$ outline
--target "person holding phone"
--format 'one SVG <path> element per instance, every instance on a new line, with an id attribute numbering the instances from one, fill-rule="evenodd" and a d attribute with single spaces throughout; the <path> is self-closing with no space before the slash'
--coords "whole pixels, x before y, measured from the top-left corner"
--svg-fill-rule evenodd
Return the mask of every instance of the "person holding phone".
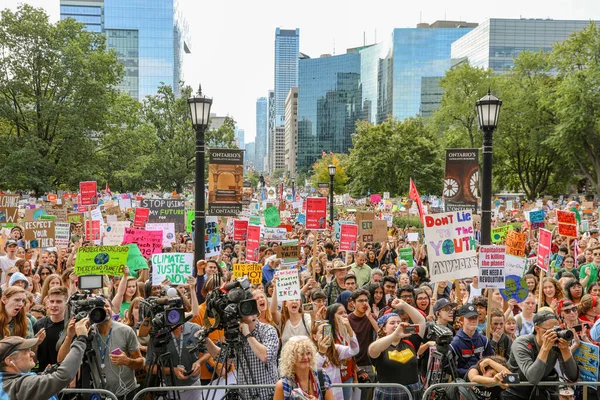
<path id="1" fill-rule="evenodd" d="M 502 391 L 508 387 L 507 378 L 512 377 L 513 383 L 519 383 L 518 374 L 512 375 L 505 358 L 501 356 L 490 356 L 479 360 L 477 364 L 468 371 L 467 376 L 467 381 L 470 382 L 484 384 L 484 387 L 478 386 L 472 386 L 471 389 L 478 399 L 485 400 L 500 400 Z"/>

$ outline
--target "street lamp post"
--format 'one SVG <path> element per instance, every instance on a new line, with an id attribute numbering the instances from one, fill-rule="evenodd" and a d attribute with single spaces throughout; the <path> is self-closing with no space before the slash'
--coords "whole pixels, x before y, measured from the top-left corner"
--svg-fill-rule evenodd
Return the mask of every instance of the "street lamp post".
<path id="1" fill-rule="evenodd" d="M 205 258 L 205 160 L 205 132 L 209 124 L 210 111 L 212 103 L 212 99 L 203 95 L 200 86 L 197 93 L 188 99 L 188 103 L 190 110 L 191 121 L 196 134 L 195 159 L 195 194 L 194 259 L 194 265 L 200 260 Z"/>
<path id="2" fill-rule="evenodd" d="M 336 171 L 336 166 L 332 164 L 328 166 L 328 170 L 330 177 L 329 199 L 330 205 L 330 216 L 331 226 L 333 226 L 334 222 L 334 178 Z"/>
<path id="3" fill-rule="evenodd" d="M 493 131 L 496 129 L 502 101 L 491 94 L 490 89 L 488 89 L 488 94 L 476 102 L 478 115 L 479 125 L 484 134 L 483 141 L 482 189 L 481 245 L 491 245 L 491 214 L 492 180 L 492 153 Z"/>

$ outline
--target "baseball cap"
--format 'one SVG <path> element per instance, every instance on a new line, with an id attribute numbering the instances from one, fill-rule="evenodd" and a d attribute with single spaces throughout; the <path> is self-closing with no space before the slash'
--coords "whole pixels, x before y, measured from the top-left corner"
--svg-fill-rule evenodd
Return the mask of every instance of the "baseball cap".
<path id="1" fill-rule="evenodd" d="M 38 340 L 37 338 L 25 339 L 21 337 L 14 336 L 10 336 L 0 340 L 0 359 L 4 359 L 13 353 L 19 350 L 25 350 L 33 348 L 37 344 Z"/>
<path id="2" fill-rule="evenodd" d="M 533 319 L 533 322 L 535 326 L 540 325 L 545 322 L 549 320 L 559 320 L 559 319 L 554 313 L 554 312 L 547 310 L 543 310 L 537 313 L 536 313 Z"/>
<path id="3" fill-rule="evenodd" d="M 433 310 L 434 313 L 439 311 L 443 308 L 449 306 L 453 307 L 452 308 L 456 307 L 456 303 L 453 303 L 449 301 L 449 300 L 445 298 L 440 298 L 442 299 L 437 300 L 434 305 Z"/>
<path id="4" fill-rule="evenodd" d="M 564 396 L 574 396 L 574 389 L 570 386 L 566 386 L 562 385 L 564 386 L 559 386 L 559 395 Z"/>
<path id="5" fill-rule="evenodd" d="M 311 297 L 313 301 L 319 299 L 327 299 L 327 297 L 323 291 L 321 290 L 315 290 L 311 295 Z"/>
<path id="6" fill-rule="evenodd" d="M 459 309 L 457 316 L 461 317 L 470 318 L 474 317 L 479 315 L 476 308 L 471 304 L 468 303 L 464 305 Z"/>
<path id="7" fill-rule="evenodd" d="M 18 245 L 17 241 L 16 241 L 12 239 L 11 239 L 6 242 L 6 247 L 11 246 L 13 245 L 18 246 Z"/>

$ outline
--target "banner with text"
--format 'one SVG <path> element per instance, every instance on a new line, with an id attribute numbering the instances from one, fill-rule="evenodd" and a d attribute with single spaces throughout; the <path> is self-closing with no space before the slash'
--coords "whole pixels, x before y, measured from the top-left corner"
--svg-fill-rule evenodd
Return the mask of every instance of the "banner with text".
<path id="1" fill-rule="evenodd" d="M 312 197 L 306 199 L 306 229 L 313 230 L 323 230 L 327 227 L 326 223 L 327 219 L 327 198 L 320 198 Z"/>
<path id="2" fill-rule="evenodd" d="M 478 149 L 446 149 L 446 163 L 443 192 L 446 211 L 470 210 L 474 215 L 476 212 L 479 189 L 479 176 Z"/>
<path id="3" fill-rule="evenodd" d="M 357 245 L 358 225 L 354 224 L 346 223 L 348 224 L 342 224 L 340 230 L 340 251 L 348 251 L 353 252 L 357 251 Z"/>
<path id="4" fill-rule="evenodd" d="M 123 244 L 137 244 L 140 251 L 143 256 L 148 259 L 155 253 L 161 253 L 162 249 L 162 231 L 152 231 L 130 228 L 125 228 L 124 233 Z"/>
<path id="5" fill-rule="evenodd" d="M 218 256 L 221 251 L 221 244 L 220 229 L 218 221 L 218 217 L 214 216 L 207 216 L 205 224 L 205 257 L 209 257 Z"/>
<path id="6" fill-rule="evenodd" d="M 488 288 L 505 289 L 505 258 L 506 248 L 503 246 L 483 245 L 479 247 L 479 288 Z"/>
<path id="7" fill-rule="evenodd" d="M 191 253 L 161 253 L 152 255 L 152 284 L 158 287 L 166 278 L 172 285 L 182 285 L 186 283 L 188 277 L 193 276 L 192 269 L 194 255 Z"/>
<path id="8" fill-rule="evenodd" d="M 185 232 L 186 227 L 185 200 L 148 199 L 142 199 L 140 203 L 141 207 L 150 209 L 149 217 L 147 222 L 162 223 L 174 223 L 176 232 Z"/>
<path id="9" fill-rule="evenodd" d="M 262 264 L 233 264 L 233 271 L 235 279 L 247 277 L 251 284 L 262 284 Z"/>
<path id="10" fill-rule="evenodd" d="M 260 225 L 249 225 L 247 232 L 246 257 L 247 261 L 259 262 L 259 253 L 260 243 L 261 229 Z"/>
<path id="11" fill-rule="evenodd" d="M 277 297 L 278 301 L 292 300 L 296 300 L 301 299 L 299 271 L 295 269 L 288 269 L 284 270 L 280 270 L 275 272 L 278 277 L 276 283 Z"/>
<path id="12" fill-rule="evenodd" d="M 208 215 L 221 216 L 236 216 L 242 212 L 244 159 L 244 150 L 230 149 L 209 149 L 209 174 L 208 197 Z"/>
<path id="13" fill-rule="evenodd" d="M 80 276 L 93 275 L 123 276 L 123 266 L 127 263 L 129 247 L 125 246 L 87 246 L 78 248 L 74 271 L 75 275 Z"/>

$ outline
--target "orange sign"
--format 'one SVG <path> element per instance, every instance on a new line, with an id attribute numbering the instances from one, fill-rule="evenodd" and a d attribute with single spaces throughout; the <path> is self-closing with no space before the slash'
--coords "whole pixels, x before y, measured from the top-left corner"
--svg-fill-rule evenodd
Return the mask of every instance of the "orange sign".
<path id="1" fill-rule="evenodd" d="M 568 237 L 577 238 L 577 225 L 561 224 L 560 222 L 558 225 L 558 231 L 559 235 Z"/>
<path id="2" fill-rule="evenodd" d="M 506 254 L 513 255 L 519 257 L 525 257 L 525 247 L 527 239 L 527 234 L 517 232 L 512 230 L 507 233 L 505 244 L 506 244 Z"/>
<path id="3" fill-rule="evenodd" d="M 564 211 L 558 210 L 557 213 L 557 220 L 559 224 L 566 224 L 575 225 L 577 224 L 576 217 L 575 213 L 570 211 Z"/>

